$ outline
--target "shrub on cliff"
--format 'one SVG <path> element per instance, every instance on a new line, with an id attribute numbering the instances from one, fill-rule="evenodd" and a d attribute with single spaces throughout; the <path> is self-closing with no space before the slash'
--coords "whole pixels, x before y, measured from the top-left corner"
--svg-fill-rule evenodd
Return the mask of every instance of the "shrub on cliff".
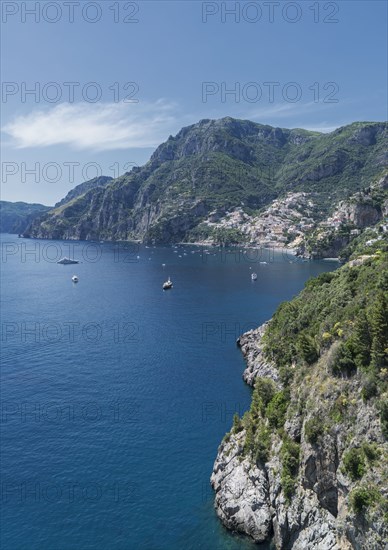
<path id="1" fill-rule="evenodd" d="M 343 462 L 344 472 L 354 481 L 361 478 L 364 474 L 366 470 L 365 465 L 364 454 L 361 448 L 353 448 L 344 454 L 343 458 Z"/>
<path id="2" fill-rule="evenodd" d="M 352 510 L 356 513 L 361 513 L 367 508 L 380 499 L 380 496 L 377 490 L 373 487 L 367 487 L 358 487 L 353 490 L 350 495 L 350 503 Z"/>
<path id="3" fill-rule="evenodd" d="M 287 409 L 289 402 L 289 394 L 286 390 L 282 390 L 277 392 L 268 404 L 265 411 L 265 415 L 271 428 L 282 428 L 285 421 L 285 417 Z"/>
<path id="4" fill-rule="evenodd" d="M 299 463 L 300 445 L 292 440 L 288 437 L 285 437 L 281 450 L 282 469 L 281 476 L 281 483 L 286 500 L 290 500 L 295 491 L 296 480 L 299 467 Z"/>
<path id="5" fill-rule="evenodd" d="M 251 409 L 254 414 L 259 414 L 264 417 L 266 408 L 273 398 L 276 392 L 276 388 L 274 383 L 271 379 L 258 377 L 255 383 L 255 387 L 252 398 L 252 405 Z"/>
<path id="6" fill-rule="evenodd" d="M 235 413 L 233 417 L 233 423 L 232 432 L 235 433 L 239 433 L 243 428 L 241 420 L 238 414 L 239 413 Z"/>
<path id="7" fill-rule="evenodd" d="M 318 441 L 319 437 L 324 433 L 324 420 L 318 417 L 313 417 L 305 422 L 304 433 L 306 438 L 309 443 L 314 444 Z"/>

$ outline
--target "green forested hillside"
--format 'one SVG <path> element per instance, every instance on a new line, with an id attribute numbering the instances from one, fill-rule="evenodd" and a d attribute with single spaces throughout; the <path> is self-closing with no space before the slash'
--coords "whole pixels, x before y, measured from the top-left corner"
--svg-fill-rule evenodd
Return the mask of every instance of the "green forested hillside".
<path id="1" fill-rule="evenodd" d="M 148 163 L 114 180 L 103 188 L 94 189 L 53 211 L 32 224 L 29 235 L 36 237 L 94 239 L 138 239 L 163 243 L 192 238 L 199 224 L 215 209 L 223 211 L 240 206 L 249 213 L 256 212 L 275 198 L 290 191 L 317 191 L 323 215 L 335 202 L 370 184 L 371 178 L 380 174 L 387 162 L 385 123 L 358 122 L 326 134 L 297 129 L 291 130 L 271 127 L 244 120 L 228 118 L 217 120 L 205 120 L 183 129 L 157 148 Z"/>
<path id="2" fill-rule="evenodd" d="M 388 252 L 377 251 L 372 255 L 348 264 L 334 272 L 326 273 L 308 281 L 303 291 L 291 301 L 281 304 L 268 325 L 263 339 L 265 357 L 280 373 L 281 386 L 266 378 L 257 378 L 250 411 L 241 419 L 235 416 L 233 428 L 226 440 L 244 430 L 245 436 L 242 456 L 246 456 L 259 465 L 272 460 L 276 453 L 280 453 L 281 467 L 279 478 L 282 492 L 289 503 L 293 502 L 299 488 L 308 486 L 303 456 L 308 456 L 312 448 L 317 457 L 325 457 L 330 450 L 333 462 L 325 465 L 333 479 L 328 484 L 331 492 L 344 498 L 343 506 L 361 522 L 365 533 L 376 520 L 380 531 L 388 533 L 388 503 L 384 489 L 387 485 L 388 445 Z M 336 499 L 328 509 L 336 516 L 340 502 Z"/>

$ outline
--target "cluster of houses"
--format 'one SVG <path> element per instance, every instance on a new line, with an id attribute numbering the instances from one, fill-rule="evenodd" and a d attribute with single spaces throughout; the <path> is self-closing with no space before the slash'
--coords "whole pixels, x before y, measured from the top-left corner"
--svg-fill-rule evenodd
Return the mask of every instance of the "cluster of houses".
<path id="1" fill-rule="evenodd" d="M 305 232 L 314 228 L 316 224 L 311 216 L 315 206 L 309 193 L 298 192 L 300 193 L 290 193 L 284 198 L 275 200 L 260 214 L 256 216 L 251 216 L 244 212 L 242 208 L 237 208 L 231 212 L 226 212 L 221 218 L 213 212 L 205 223 L 214 228 L 237 229 L 246 236 L 249 243 L 253 245 L 282 246 L 292 242 L 292 246 L 298 246 L 298 240 L 302 240 Z"/>
<path id="2" fill-rule="evenodd" d="M 241 206 L 228 212 L 213 211 L 204 223 L 214 229 L 222 228 L 240 231 L 245 237 L 246 241 L 253 245 L 276 247 L 285 247 L 297 249 L 304 244 L 306 235 L 313 234 L 316 241 L 322 241 L 331 234 L 338 231 L 345 225 L 354 225 L 350 229 L 351 239 L 361 234 L 363 225 L 359 224 L 355 216 L 355 212 L 359 212 L 360 202 L 356 200 L 356 195 L 348 201 L 340 202 L 336 210 L 325 220 L 319 221 L 323 213 L 318 211 L 318 207 L 312 193 L 298 192 L 290 192 L 285 197 L 275 200 L 259 214 L 254 216 L 247 214 Z M 383 233 L 388 233 L 388 216 L 376 228 L 376 232 Z M 360 201 L 362 193 L 358 193 Z M 375 241 L 371 239 L 371 244 Z"/>

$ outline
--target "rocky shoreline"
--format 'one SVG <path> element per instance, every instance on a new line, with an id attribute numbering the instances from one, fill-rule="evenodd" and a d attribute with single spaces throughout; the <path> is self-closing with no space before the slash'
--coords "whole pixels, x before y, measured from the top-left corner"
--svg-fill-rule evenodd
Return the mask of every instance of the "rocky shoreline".
<path id="1" fill-rule="evenodd" d="M 337 393 L 326 392 L 324 404 L 316 388 L 312 387 L 305 390 L 315 404 L 304 419 L 297 411 L 297 399 L 292 396 L 284 427 L 285 436 L 300 445 L 297 486 L 291 500 L 287 498 L 283 489 L 282 471 L 284 458 L 281 439 L 276 431 L 272 433 L 268 461 L 254 460 L 243 451 L 247 434 L 242 422 L 238 430 L 233 429 L 227 434 L 219 447 L 210 481 L 215 493 L 215 510 L 222 523 L 233 532 L 246 535 L 257 544 L 272 541 L 278 550 L 381 550 L 386 547 L 387 528 L 382 521 L 368 520 L 354 513 L 348 506 L 348 495 L 355 485 L 349 478 L 343 475 L 341 465 L 342 455 L 346 451 L 348 438 L 351 430 L 353 444 L 362 445 L 366 439 L 384 445 L 378 420 L 373 409 L 362 401 L 359 395 L 354 401 L 355 419 L 354 425 L 345 427 L 338 424 L 323 434 L 318 444 L 307 437 L 305 429 L 307 421 L 317 417 L 325 418 L 337 397 Z M 245 381 L 252 387 L 258 377 L 269 378 L 281 389 L 276 367 L 264 359 L 262 342 L 268 323 L 263 325 L 242 335 L 237 341 L 247 365 L 243 375 Z M 311 375 L 318 379 L 322 370 L 322 364 Z M 382 484 L 384 473 L 380 478 L 370 478 L 373 483 Z M 357 390 L 353 381 L 352 389 L 357 396 Z"/>
<path id="2" fill-rule="evenodd" d="M 263 352 L 262 339 L 268 324 L 269 323 L 264 323 L 264 324 L 241 335 L 237 342 L 238 347 L 240 348 L 247 365 L 243 375 L 245 382 L 251 386 L 253 386 L 256 378 L 261 377 L 270 378 L 278 385 L 280 384 L 279 380 L 279 376 L 277 371 L 275 365 L 265 360 Z"/>

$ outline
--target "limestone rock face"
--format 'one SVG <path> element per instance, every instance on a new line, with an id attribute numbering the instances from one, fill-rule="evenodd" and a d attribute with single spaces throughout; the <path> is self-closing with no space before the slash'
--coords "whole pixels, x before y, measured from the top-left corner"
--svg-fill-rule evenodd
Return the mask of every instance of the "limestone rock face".
<path id="1" fill-rule="evenodd" d="M 205 119 L 183 129 L 175 137 L 171 136 L 155 150 L 148 162 L 114 179 L 102 176 L 78 186 L 46 214 L 33 221 L 24 232 L 25 236 L 45 238 L 125 241 L 134 240 L 166 244 L 186 240 L 191 242 L 206 241 L 209 235 L 205 222 L 210 213 L 217 211 L 229 212 L 241 207 L 246 211 L 260 211 L 276 199 L 281 199 L 290 190 L 303 193 L 317 192 L 324 204 L 332 203 L 328 193 L 338 196 L 337 200 L 356 190 L 362 178 L 380 175 L 382 170 L 386 127 L 384 123 L 356 123 L 331 134 L 323 134 L 297 129 L 281 129 L 248 121 L 226 117 L 218 120 Z M 219 236 L 210 233 L 210 238 L 220 238 L 222 243 L 241 237 L 240 233 L 231 232 Z M 275 233 L 277 241 L 284 243 L 288 237 Z M 349 149 L 349 135 L 355 136 Z M 241 243 L 248 242 L 242 237 Z"/>
<path id="2" fill-rule="evenodd" d="M 378 208 L 370 204 L 357 204 L 350 208 L 349 216 L 349 220 L 356 226 L 360 228 L 364 228 L 368 226 L 373 225 L 378 222 L 381 218 L 381 210 Z"/>
<path id="3" fill-rule="evenodd" d="M 272 379 L 275 383 L 279 383 L 279 375 L 274 365 L 269 362 L 264 358 L 262 340 L 266 328 L 268 323 L 265 323 L 258 328 L 249 331 L 245 333 L 237 340 L 237 344 L 240 348 L 247 365 L 243 375 L 244 380 L 253 387 L 256 377 L 264 377 Z"/>
<path id="4" fill-rule="evenodd" d="M 388 444 L 382 433 L 380 419 L 375 407 L 362 400 L 358 378 L 332 379 L 325 372 L 325 362 L 330 355 L 330 351 L 310 371 L 312 381 L 304 388 L 290 386 L 291 398 L 286 415 L 283 433 L 272 430 L 266 464 L 256 460 L 253 455 L 244 451 L 246 436 L 246 425 L 243 418 L 241 424 L 227 435 L 218 450 L 210 482 L 215 491 L 215 506 L 217 514 L 225 526 L 236 533 L 243 533 L 257 543 L 272 540 L 278 550 L 380 550 L 388 546 L 388 527 L 380 509 L 371 508 L 367 514 L 354 513 L 348 497 L 355 488 L 372 486 L 382 488 L 382 498 L 387 498 L 386 473 L 388 458 Z M 248 364 L 243 378 L 252 386 L 257 377 L 270 377 L 281 389 L 275 366 L 267 363 L 263 354 L 262 341 L 268 322 L 260 327 L 241 336 L 237 342 Z M 361 482 L 350 477 L 344 467 L 344 457 L 350 448 L 362 449 L 366 443 L 379 448 L 379 460 L 368 466 Z M 287 459 L 282 451 L 285 440 L 295 443 L 299 450 L 298 467 L 294 479 L 294 493 L 287 499 L 284 486 L 284 469 Z M 346 419 L 333 420 L 331 413 L 341 402 L 347 411 Z M 319 419 L 324 427 L 312 437 L 306 426 L 310 421 Z M 309 402 L 303 416 L 299 410 L 300 398 Z"/>
<path id="5" fill-rule="evenodd" d="M 247 534 L 256 542 L 262 542 L 268 539 L 272 532 L 272 522 L 269 501 L 269 487 L 266 473 L 264 469 L 252 465 L 248 459 L 241 460 L 241 443 L 244 439 L 244 433 L 232 437 L 228 442 L 223 442 L 220 447 L 211 478 L 211 483 L 216 493 L 216 511 L 222 522 L 233 531 Z"/>

